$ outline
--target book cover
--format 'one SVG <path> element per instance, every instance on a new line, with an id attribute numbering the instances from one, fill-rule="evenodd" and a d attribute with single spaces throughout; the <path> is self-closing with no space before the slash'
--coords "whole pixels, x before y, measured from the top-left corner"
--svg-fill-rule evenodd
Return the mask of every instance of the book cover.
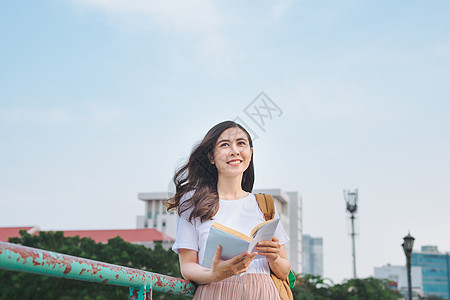
<path id="1" fill-rule="evenodd" d="M 222 246 L 221 259 L 226 260 L 247 251 L 250 253 L 255 252 L 254 248 L 259 241 L 267 240 L 271 240 L 279 223 L 279 219 L 272 219 L 256 226 L 252 229 L 250 237 L 240 232 L 223 225 L 216 222 L 211 226 L 206 245 L 205 254 L 202 263 L 202 267 L 210 268 L 218 245 Z M 253 259 L 260 259 L 266 257 L 258 255 Z"/>

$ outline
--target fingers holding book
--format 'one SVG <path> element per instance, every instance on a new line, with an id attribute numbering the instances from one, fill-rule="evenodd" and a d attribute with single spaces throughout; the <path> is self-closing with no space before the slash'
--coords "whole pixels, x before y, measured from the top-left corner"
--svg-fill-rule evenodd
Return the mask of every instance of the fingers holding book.
<path id="1" fill-rule="evenodd" d="M 276 237 L 272 237 L 272 239 L 270 242 L 269 240 L 263 241 L 258 242 L 255 248 L 254 248 L 257 252 L 260 255 L 265 256 L 268 262 L 274 262 L 280 255 L 280 251 L 281 245 L 280 247 L 279 241 Z"/>
<path id="2" fill-rule="evenodd" d="M 221 253 L 222 247 L 218 246 L 212 262 L 211 271 L 213 275 L 215 281 L 220 281 L 231 276 L 243 273 L 247 271 L 249 267 L 252 260 L 257 254 L 256 252 L 251 254 L 247 252 L 241 253 L 230 259 L 226 260 L 221 260 Z"/>

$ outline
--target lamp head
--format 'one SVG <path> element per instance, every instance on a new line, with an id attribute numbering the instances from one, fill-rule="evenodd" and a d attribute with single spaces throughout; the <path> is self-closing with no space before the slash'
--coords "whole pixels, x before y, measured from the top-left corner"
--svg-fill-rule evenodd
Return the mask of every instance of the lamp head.
<path id="1" fill-rule="evenodd" d="M 410 257 L 412 253 L 414 241 L 416 239 L 410 235 L 410 233 L 408 233 L 408 235 L 403 238 L 404 239 L 404 243 L 402 245 L 404 252 L 407 257 Z"/>

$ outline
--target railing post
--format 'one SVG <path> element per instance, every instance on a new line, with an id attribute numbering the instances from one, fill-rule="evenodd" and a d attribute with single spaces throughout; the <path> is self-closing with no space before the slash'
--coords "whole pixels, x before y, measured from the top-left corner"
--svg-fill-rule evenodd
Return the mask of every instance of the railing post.
<path id="1" fill-rule="evenodd" d="M 129 290 L 129 300 L 151 300 L 152 298 L 152 290 L 151 286 L 142 286 L 138 288 L 136 287 L 130 287 Z"/>
<path id="2" fill-rule="evenodd" d="M 152 288 L 150 285 L 148 288 L 147 286 L 146 297 L 147 297 L 146 300 L 151 300 L 152 298 Z"/>

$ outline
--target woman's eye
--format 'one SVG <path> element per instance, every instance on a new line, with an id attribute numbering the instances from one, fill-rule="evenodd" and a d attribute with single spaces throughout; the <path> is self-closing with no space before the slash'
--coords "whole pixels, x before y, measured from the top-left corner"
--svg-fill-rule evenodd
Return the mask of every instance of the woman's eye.
<path id="1" fill-rule="evenodd" d="M 239 144 L 246 145 L 246 143 L 241 141 L 240 143 L 239 141 Z"/>
<path id="2" fill-rule="evenodd" d="M 222 147 L 226 145 L 228 145 L 228 143 L 223 143 L 223 145 L 222 143 L 220 147 Z"/>

